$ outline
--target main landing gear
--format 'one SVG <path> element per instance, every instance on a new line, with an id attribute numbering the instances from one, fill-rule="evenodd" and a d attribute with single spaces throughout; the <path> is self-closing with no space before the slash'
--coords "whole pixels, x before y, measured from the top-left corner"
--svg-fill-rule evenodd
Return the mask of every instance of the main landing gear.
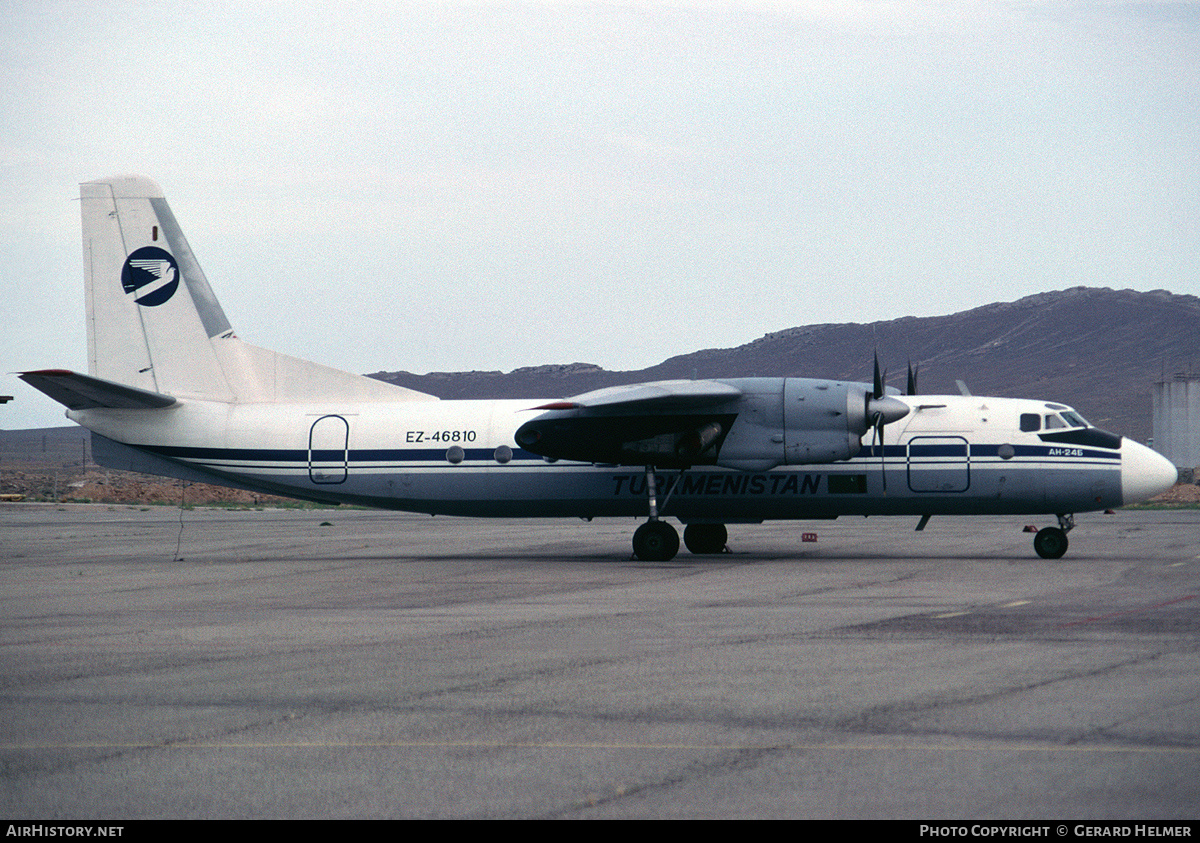
<path id="1" fill-rule="evenodd" d="M 635 557 L 642 561 L 669 561 L 678 553 L 680 543 L 679 535 L 673 526 L 659 519 L 655 471 L 653 466 L 646 466 L 646 484 L 649 508 L 649 520 L 636 529 L 633 538 L 633 549 Z M 688 550 L 695 554 L 718 554 L 725 551 L 728 536 L 726 527 L 722 524 L 690 524 L 685 529 L 683 539 Z"/>
<path id="2" fill-rule="evenodd" d="M 669 561 L 677 554 L 680 543 L 678 534 L 674 528 L 666 522 L 658 520 L 651 520 L 638 527 L 633 537 L 633 546 L 634 554 L 640 561 Z"/>
<path id="3" fill-rule="evenodd" d="M 669 561 L 677 554 L 680 544 L 679 536 L 675 528 L 665 521 L 653 520 L 642 524 L 635 532 L 633 539 L 634 554 L 640 561 Z M 725 552 L 728 535 L 724 524 L 691 524 L 684 529 L 683 542 L 691 553 L 699 555 L 713 555 Z"/>
<path id="4" fill-rule="evenodd" d="M 1062 557 L 1068 549 L 1067 533 L 1074 527 L 1074 521 L 1073 514 L 1058 514 L 1059 527 L 1046 527 L 1037 532 L 1034 541 L 1034 548 L 1040 557 L 1050 559 L 1057 559 Z"/>
<path id="5" fill-rule="evenodd" d="M 698 523 L 688 525 L 684 532 L 684 542 L 689 551 L 698 555 L 719 554 L 725 552 L 728 534 L 725 524 L 712 524 Z"/>
<path id="6" fill-rule="evenodd" d="M 679 546 L 679 538 L 675 529 L 669 524 L 659 520 L 655 468 L 651 465 L 646 465 L 646 485 L 649 509 L 649 520 L 635 531 L 633 538 L 634 555 L 641 561 L 668 561 L 677 554 Z"/>

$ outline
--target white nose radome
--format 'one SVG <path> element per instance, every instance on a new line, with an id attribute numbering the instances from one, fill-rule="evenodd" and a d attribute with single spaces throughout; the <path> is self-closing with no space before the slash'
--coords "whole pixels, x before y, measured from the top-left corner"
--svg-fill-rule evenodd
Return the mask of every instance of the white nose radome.
<path id="1" fill-rule="evenodd" d="M 1121 480 L 1123 504 L 1132 504 L 1146 500 L 1164 492 L 1173 486 L 1178 478 L 1178 471 L 1171 462 L 1151 449 L 1125 438 L 1121 450 Z"/>

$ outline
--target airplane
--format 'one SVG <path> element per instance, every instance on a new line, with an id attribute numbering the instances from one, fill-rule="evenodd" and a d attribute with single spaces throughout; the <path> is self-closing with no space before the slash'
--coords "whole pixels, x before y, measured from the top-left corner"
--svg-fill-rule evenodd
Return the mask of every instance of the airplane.
<path id="1" fill-rule="evenodd" d="M 92 432 L 94 461 L 108 467 L 328 503 L 346 503 L 436 515 L 515 517 L 645 517 L 633 536 L 634 557 L 644 561 L 670 561 L 679 550 L 679 533 L 667 516 L 684 524 L 684 545 L 696 555 L 726 552 L 729 524 L 879 515 L 917 516 L 920 531 L 934 515 L 1056 515 L 1058 524 L 1037 531 L 1034 550 L 1045 559 L 1064 555 L 1076 512 L 1103 510 L 1149 499 L 1174 484 L 1178 472 L 1168 460 L 1141 444 L 1092 426 L 1066 404 L 977 395 L 919 395 L 911 365 L 905 394 L 884 385 L 876 355 L 873 383 L 794 377 L 673 380 L 612 387 L 564 398 L 520 400 L 447 400 L 253 346 L 236 336 L 157 184 L 141 176 L 120 176 L 81 184 L 89 374 L 57 369 L 23 372 L 19 377 L 67 407 L 66 416 Z"/>

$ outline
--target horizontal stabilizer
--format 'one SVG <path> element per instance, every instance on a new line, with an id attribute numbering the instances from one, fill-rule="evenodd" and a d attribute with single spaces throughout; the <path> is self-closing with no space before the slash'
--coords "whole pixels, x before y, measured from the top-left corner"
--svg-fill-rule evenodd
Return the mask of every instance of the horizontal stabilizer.
<path id="1" fill-rule="evenodd" d="M 121 409 L 158 409 L 168 407 L 176 403 L 176 398 L 166 394 L 145 390 L 67 370 L 40 370 L 18 374 L 21 379 L 71 410 L 102 408 Z"/>

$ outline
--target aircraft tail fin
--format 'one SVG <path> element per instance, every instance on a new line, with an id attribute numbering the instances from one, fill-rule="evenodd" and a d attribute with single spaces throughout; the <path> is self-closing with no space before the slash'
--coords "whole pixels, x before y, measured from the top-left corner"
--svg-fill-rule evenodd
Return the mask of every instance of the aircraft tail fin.
<path id="1" fill-rule="evenodd" d="M 241 343 L 217 300 L 159 186 L 143 176 L 122 176 L 81 184 L 88 341 L 88 360 L 90 377 L 151 393 L 219 401 L 316 401 L 328 399 L 379 400 L 436 400 L 431 396 Z"/>

